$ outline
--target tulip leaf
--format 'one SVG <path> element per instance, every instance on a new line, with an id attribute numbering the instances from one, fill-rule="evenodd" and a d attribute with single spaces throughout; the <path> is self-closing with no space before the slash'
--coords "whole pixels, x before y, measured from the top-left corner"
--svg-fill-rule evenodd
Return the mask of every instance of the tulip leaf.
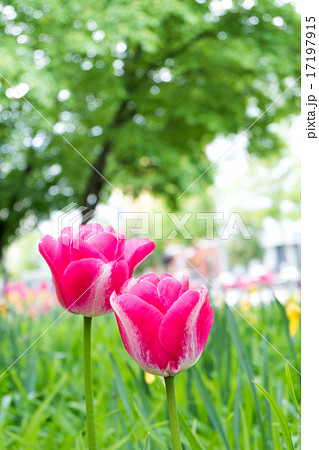
<path id="1" fill-rule="evenodd" d="M 239 450 L 240 442 L 240 436 L 241 420 L 240 407 L 242 391 L 241 386 L 241 370 L 242 369 L 238 368 L 236 389 L 234 399 L 234 432 L 235 450 Z"/>
<path id="2" fill-rule="evenodd" d="M 267 391 L 268 389 L 269 391 L 269 370 L 268 349 L 268 345 L 266 341 L 262 339 L 262 348 L 263 356 L 262 373 L 263 385 Z M 269 403 L 268 403 L 265 398 L 266 418 L 266 422 L 268 425 L 268 435 L 270 439 L 272 437 L 271 416 L 271 412 Z"/>
<path id="3" fill-rule="evenodd" d="M 139 419 L 141 423 L 144 427 L 147 432 L 148 435 L 152 436 L 154 441 L 157 443 L 158 447 L 163 449 L 167 448 L 163 444 L 160 437 L 157 436 L 156 429 L 153 429 L 150 423 L 150 420 L 145 418 L 142 413 L 138 404 L 135 400 L 134 402 L 134 406 L 137 413 L 139 417 Z"/>
<path id="4" fill-rule="evenodd" d="M 129 442 L 130 440 L 134 430 L 133 430 L 125 436 L 119 441 L 115 443 L 116 444 L 107 447 L 108 450 L 115 450 L 121 448 L 123 448 L 124 444 L 130 443 Z"/>
<path id="5" fill-rule="evenodd" d="M 110 357 L 114 376 L 114 380 L 116 388 L 124 407 L 132 423 L 133 423 L 133 416 L 129 400 L 123 379 L 121 373 L 121 372 L 115 359 L 111 353 Z"/>
<path id="6" fill-rule="evenodd" d="M 274 450 L 282 450 L 282 447 L 280 439 L 280 433 L 277 424 L 272 424 L 272 432 L 273 440 Z"/>
<path id="7" fill-rule="evenodd" d="M 290 431 L 285 417 L 281 409 L 274 399 L 273 398 L 263 387 L 256 383 L 257 382 L 252 381 L 258 388 L 261 391 L 268 401 L 273 411 L 277 418 L 282 431 L 285 442 L 288 450 L 292 450 L 294 449 L 293 445 Z"/>
<path id="8" fill-rule="evenodd" d="M 243 449 L 250 449 L 249 434 L 248 428 L 246 415 L 243 407 L 240 405 L 241 416 L 242 422 L 243 442 Z"/>
<path id="9" fill-rule="evenodd" d="M 6 430 L 6 435 L 12 439 L 12 442 L 17 442 L 23 445 L 24 446 L 19 448 L 22 448 L 31 449 L 32 447 L 32 443 L 21 437 L 15 433 L 11 432 L 10 430 Z M 14 447 L 17 448 L 19 447 Z"/>
<path id="10" fill-rule="evenodd" d="M 178 411 L 178 416 L 181 427 L 192 449 L 193 450 L 202 450 L 202 446 L 201 446 L 189 427 L 185 419 L 180 411 Z"/>
<path id="11" fill-rule="evenodd" d="M 201 397 L 203 403 L 205 407 L 209 418 L 211 422 L 215 428 L 221 439 L 226 449 L 230 450 L 230 446 L 225 433 L 223 426 L 213 402 L 211 398 L 211 394 L 207 388 L 204 384 L 198 372 L 194 366 L 193 370 L 196 386 L 198 390 Z"/>
<path id="12" fill-rule="evenodd" d="M 144 443 L 143 450 L 150 450 L 151 446 L 150 448 L 150 433 L 148 432 L 145 439 Z"/>
<path id="13" fill-rule="evenodd" d="M 286 364 L 285 367 L 285 372 L 288 385 L 291 396 L 294 404 L 296 408 L 299 415 L 300 417 L 301 415 L 301 410 L 296 397 L 294 389 L 290 371 L 288 364 Z"/>
<path id="14" fill-rule="evenodd" d="M 6 447 L 4 441 L 3 433 L 1 425 L 0 426 L 0 450 L 5 450 Z"/>
<path id="15" fill-rule="evenodd" d="M 16 372 L 14 367 L 12 367 L 9 372 L 13 381 L 17 387 L 24 401 L 28 401 L 27 395 L 24 387 L 21 381 Z"/>
<path id="16" fill-rule="evenodd" d="M 255 387 L 250 380 L 253 378 L 253 370 L 250 359 L 248 357 L 247 353 L 247 349 L 240 335 L 237 324 L 229 307 L 226 304 L 227 312 L 228 328 L 234 344 L 240 363 L 244 371 L 247 378 L 252 395 L 254 400 L 257 419 L 259 426 L 260 430 L 264 449 L 268 449 L 268 446 L 265 431 L 263 424 L 260 408 L 259 402 L 257 394 Z"/>
<path id="17" fill-rule="evenodd" d="M 38 433 L 38 429 L 40 428 L 41 424 L 46 418 L 45 411 L 68 377 L 65 373 L 60 380 L 56 384 L 53 389 L 43 402 L 40 405 L 33 415 L 32 419 L 25 428 L 22 434 L 23 438 L 30 441 L 30 442 L 34 442 L 36 438 Z"/>

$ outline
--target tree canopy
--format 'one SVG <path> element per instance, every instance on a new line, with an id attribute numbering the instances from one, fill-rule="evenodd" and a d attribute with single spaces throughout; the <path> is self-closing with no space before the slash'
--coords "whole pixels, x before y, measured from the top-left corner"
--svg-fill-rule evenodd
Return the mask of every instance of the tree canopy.
<path id="1" fill-rule="evenodd" d="M 30 226 L 72 201 L 91 208 L 108 196 L 113 188 L 100 175 L 125 194 L 136 196 L 145 190 L 168 201 L 176 209 L 179 196 L 209 165 L 204 147 L 217 136 L 241 133 L 285 91 L 299 75 L 300 18 L 291 5 L 277 0 L 212 1 L 196 0 L 120 0 L 112 1 L 12 0 L 9 5 L 0 4 L 2 45 L 0 52 L 2 81 L 0 103 L 1 195 L 0 222 L 0 245 L 4 246 L 20 227 Z M 281 142 L 269 125 L 299 110 L 299 89 L 297 83 L 248 131 L 249 151 L 261 157 L 280 151 Z M 193 193 L 200 192 L 212 182 L 212 171 L 208 171 L 192 188 Z"/>

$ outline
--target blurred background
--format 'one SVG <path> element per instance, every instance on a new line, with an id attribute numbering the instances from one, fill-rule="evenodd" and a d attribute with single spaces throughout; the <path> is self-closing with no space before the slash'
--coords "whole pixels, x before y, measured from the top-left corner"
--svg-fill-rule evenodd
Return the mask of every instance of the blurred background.
<path id="1" fill-rule="evenodd" d="M 34 336 L 27 324 L 39 323 L 35 328 L 41 333 L 41 320 L 48 325 L 60 310 L 54 293 L 49 272 L 36 247 L 43 234 L 58 235 L 62 226 L 97 221 L 133 236 L 147 236 L 156 241 L 156 250 L 139 269 L 140 273 L 150 271 L 167 272 L 179 277 L 188 273 L 193 286 L 207 283 L 214 307 L 222 309 L 226 302 L 237 308 L 263 333 L 268 333 L 267 313 L 277 325 L 273 344 L 298 363 L 300 305 L 300 110 L 300 17 L 297 6 L 287 0 L 238 0 L 104 1 L 19 0 L 0 3 L 1 57 L 0 82 L 0 290 L 0 323 L 11 336 L 9 342 L 2 338 L 1 366 L 4 370 Z M 3 439 L 11 445 L 18 445 L 12 436 L 24 421 L 20 417 Z M 281 374 L 273 380 L 279 404 L 284 397 L 284 388 L 279 386 Z M 232 409 L 228 390 L 219 405 L 224 416 L 227 404 Z M 250 437 L 251 448 L 263 448 L 257 432 Z M 218 213 L 219 220 L 199 220 L 203 213 Z M 25 337 L 17 344 L 12 336 L 19 335 L 17 316 Z M 35 380 L 26 395 L 37 392 L 39 380 Z M 6 401 L 0 412 L 0 424 L 6 422 L 5 410 Z M 245 423 L 258 421 L 252 412 Z M 187 232 L 175 225 L 183 219 Z M 25 442 L 33 442 L 27 433 Z M 270 421 L 267 409 L 264 419 Z M 297 430 L 294 442 L 299 443 Z"/>
<path id="2" fill-rule="evenodd" d="M 84 2 L 16 2 L 1 5 L 2 47 L 0 126 L 1 176 L 0 243 L 2 280 L 26 281 L 49 278 L 37 250 L 37 242 L 46 233 L 56 235 L 59 230 L 54 217 L 55 211 L 80 208 L 78 216 L 71 214 L 70 221 L 75 224 L 94 219 L 129 233 L 134 218 L 150 213 L 147 234 L 156 240 L 157 250 L 150 263 L 159 269 L 173 273 L 184 269 L 191 270 L 179 255 L 181 248 L 210 282 L 216 280 L 230 287 L 249 284 L 249 278 L 271 274 L 273 283 L 299 282 L 300 254 L 300 221 L 298 119 L 300 99 L 299 74 L 299 17 L 290 3 L 279 0 L 262 2 L 225 0 L 209 2 L 192 0 L 171 5 L 154 2 L 115 2 L 106 7 L 103 2 L 94 2 L 89 8 Z M 221 236 L 233 212 L 238 212 L 252 239 L 245 239 L 235 225 L 230 223 L 231 235 Z M 170 235 L 174 225 L 168 214 L 177 213 L 178 218 L 191 214 L 186 223 L 189 237 L 179 232 Z M 195 214 L 217 211 L 223 219 L 215 220 L 213 234 Z M 162 232 L 156 234 L 156 216 L 162 212 Z M 129 211 L 130 228 L 122 224 Z M 66 216 L 62 225 L 70 225 Z"/>

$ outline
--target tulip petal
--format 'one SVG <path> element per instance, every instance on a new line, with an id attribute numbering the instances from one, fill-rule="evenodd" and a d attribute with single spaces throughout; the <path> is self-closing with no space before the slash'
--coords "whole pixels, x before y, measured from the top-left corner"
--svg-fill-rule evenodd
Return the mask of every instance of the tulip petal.
<path id="1" fill-rule="evenodd" d="M 151 283 L 155 286 L 157 286 L 160 280 L 160 278 L 157 274 L 151 273 L 150 274 L 146 274 L 139 277 L 139 280 L 146 280 Z"/>
<path id="2" fill-rule="evenodd" d="M 55 261 L 55 265 L 62 279 L 64 272 L 66 268 L 70 262 L 70 247 L 72 244 L 72 227 L 65 227 L 62 231 L 60 236 L 58 240 L 58 248 L 57 255 Z"/>
<path id="3" fill-rule="evenodd" d="M 200 296 L 203 302 L 199 312 L 197 323 L 197 340 L 200 348 L 202 349 L 201 352 L 203 352 L 205 346 L 212 326 L 214 321 L 214 311 L 211 305 L 210 305 L 208 293 L 206 286 L 202 285 L 200 288 Z"/>
<path id="4" fill-rule="evenodd" d="M 62 278 L 62 274 L 59 270 L 55 262 L 57 258 L 57 254 L 59 245 L 55 239 L 48 235 L 47 235 L 39 242 L 39 251 L 46 261 L 50 269 L 52 276 L 52 280 L 56 290 L 57 296 L 61 305 L 65 308 L 66 306 L 64 298 L 64 292 Z"/>
<path id="5" fill-rule="evenodd" d="M 126 237 L 124 233 L 120 233 L 118 236 L 118 246 L 117 250 L 116 259 L 118 261 L 124 259 L 125 251 L 125 247 Z"/>
<path id="6" fill-rule="evenodd" d="M 65 297 L 68 309 L 73 313 L 83 314 L 85 316 L 92 317 L 111 312 L 109 298 L 113 290 L 113 285 L 111 279 L 112 263 L 105 264 L 100 259 L 89 258 L 71 262 L 64 274 L 63 281 L 65 292 Z"/>
<path id="7" fill-rule="evenodd" d="M 105 257 L 107 261 L 114 261 L 116 256 L 116 252 L 118 243 L 117 238 L 113 233 L 107 232 L 99 233 L 88 240 L 89 244 L 96 249 Z"/>
<path id="8" fill-rule="evenodd" d="M 181 283 L 173 277 L 169 276 L 162 279 L 158 284 L 157 288 L 159 292 L 160 301 L 165 311 L 168 311 L 173 304 L 178 298 L 181 287 Z"/>
<path id="9" fill-rule="evenodd" d="M 61 234 L 63 234 L 68 235 L 72 240 L 73 234 L 73 228 L 71 227 L 64 227 L 61 232 Z"/>
<path id="10" fill-rule="evenodd" d="M 129 277 L 131 277 L 134 270 L 155 248 L 155 243 L 147 238 L 134 238 L 126 242 L 125 249 L 125 258 L 129 265 Z"/>
<path id="11" fill-rule="evenodd" d="M 112 272 L 112 280 L 114 288 L 117 294 L 121 291 L 120 290 L 125 282 L 128 278 L 129 269 L 128 266 L 127 261 L 123 260 L 115 264 L 114 268 Z"/>
<path id="12" fill-rule="evenodd" d="M 52 263 L 56 258 L 56 257 L 58 249 L 58 243 L 56 239 L 49 235 L 45 235 L 42 239 L 39 244 L 39 250 L 41 254 L 48 263 L 49 259 Z"/>
<path id="13" fill-rule="evenodd" d="M 194 290 L 190 290 L 184 293 L 172 306 L 166 315 L 160 327 L 159 336 L 160 341 L 165 350 L 173 356 L 173 360 L 170 363 L 170 373 L 173 374 L 191 367 L 199 358 L 203 352 L 214 317 L 213 310 L 209 303 L 208 292 L 206 287 L 202 286 L 200 294 Z"/>
<path id="14" fill-rule="evenodd" d="M 163 313 L 166 311 L 162 308 L 161 309 L 161 304 L 159 303 L 159 299 L 158 292 L 156 286 L 155 286 L 147 280 L 142 280 L 142 281 L 135 284 L 130 288 L 130 294 L 131 294 L 135 295 L 143 300 L 149 304 L 152 305 L 158 309 Z"/>
<path id="15" fill-rule="evenodd" d="M 99 259 L 106 263 L 109 262 L 105 256 L 95 247 L 89 242 L 78 241 L 77 238 L 72 241 L 72 245 L 68 248 L 70 248 L 70 258 L 71 262 L 80 260 L 85 259 L 91 259 L 89 258 Z"/>
<path id="16" fill-rule="evenodd" d="M 105 227 L 105 231 L 111 233 L 116 236 L 117 234 L 115 230 L 112 226 L 109 225 Z M 103 229 L 102 231 L 104 231 Z"/>
<path id="17" fill-rule="evenodd" d="M 120 332 L 125 348 L 133 359 L 147 372 L 156 375 L 168 374 L 168 356 L 162 347 L 159 341 L 158 336 L 159 329 L 163 319 L 163 314 L 153 306 L 140 299 L 136 296 L 131 294 L 124 294 L 116 297 L 112 295 L 111 304 L 116 315 L 117 320 Z"/>
<path id="18" fill-rule="evenodd" d="M 78 234 L 79 238 L 85 242 L 87 242 L 91 238 L 96 235 L 104 231 L 103 227 L 99 224 L 95 222 L 79 226 L 79 230 Z"/>
<path id="19" fill-rule="evenodd" d="M 180 296 L 185 292 L 189 290 L 189 278 L 186 276 L 184 275 L 182 276 L 181 289 L 179 293 L 179 297 Z"/>

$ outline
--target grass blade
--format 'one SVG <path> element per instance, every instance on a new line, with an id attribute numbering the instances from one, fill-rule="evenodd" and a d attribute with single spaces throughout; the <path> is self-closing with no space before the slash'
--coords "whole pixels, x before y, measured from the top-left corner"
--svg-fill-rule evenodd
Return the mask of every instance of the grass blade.
<path id="1" fill-rule="evenodd" d="M 245 412 L 241 404 L 240 407 L 242 423 L 243 439 L 243 448 L 244 450 L 248 450 L 250 449 L 249 434 L 246 416 Z"/>
<path id="2" fill-rule="evenodd" d="M 23 384 L 17 374 L 14 367 L 13 366 L 10 370 L 10 374 L 12 379 L 19 391 L 23 400 L 27 402 L 28 402 L 28 399 L 27 394 L 23 385 Z"/>
<path id="3" fill-rule="evenodd" d="M 262 342 L 263 357 L 262 372 L 263 385 L 267 391 L 268 389 L 269 391 L 269 368 L 268 349 L 268 345 L 267 343 L 264 339 Z M 266 419 L 268 426 L 268 433 L 269 439 L 271 442 L 272 438 L 271 415 L 270 405 L 269 404 L 265 398 L 266 415 Z"/>
<path id="4" fill-rule="evenodd" d="M 242 392 L 241 387 L 241 370 L 239 366 L 238 370 L 237 377 L 236 391 L 234 401 L 234 434 L 235 446 L 235 450 L 239 450 L 240 440 L 241 417 L 240 411 L 241 395 Z"/>
<path id="5" fill-rule="evenodd" d="M 212 401 L 210 392 L 204 384 L 196 368 L 194 366 L 193 370 L 196 386 L 198 390 L 202 400 L 207 412 L 209 418 L 211 422 L 214 426 L 224 445 L 227 450 L 230 450 L 230 446 L 220 419 L 213 402 Z"/>
<path id="6" fill-rule="evenodd" d="M 285 417 L 281 409 L 274 399 L 272 397 L 263 387 L 256 383 L 257 382 L 252 381 L 259 389 L 261 391 L 268 401 L 273 411 L 276 416 L 281 428 L 286 445 L 288 450 L 292 450 L 294 449 L 293 445 L 290 431 Z"/>
<path id="7" fill-rule="evenodd" d="M 133 416 L 129 400 L 123 379 L 121 373 L 121 372 L 115 359 L 111 353 L 110 358 L 111 356 L 111 362 L 113 370 L 115 386 L 117 391 L 119 395 L 125 410 L 127 413 L 132 423 L 133 423 Z"/>
<path id="8" fill-rule="evenodd" d="M 150 435 L 151 434 L 147 433 L 144 444 L 143 449 L 144 450 L 150 450 Z"/>
<path id="9" fill-rule="evenodd" d="M 5 446 L 3 434 L 1 424 L 0 427 L 0 450 L 5 450 L 6 446 Z"/>
<path id="10" fill-rule="evenodd" d="M 285 372 L 288 385 L 291 396 L 294 404 L 296 408 L 299 415 L 300 417 L 301 415 L 301 410 L 296 397 L 295 393 L 291 376 L 289 367 L 286 363 L 285 368 Z"/>
<path id="11" fill-rule="evenodd" d="M 30 441 L 30 442 L 34 442 L 37 436 L 40 427 L 42 422 L 45 418 L 44 412 L 60 389 L 62 385 L 63 385 L 67 378 L 67 374 L 64 375 L 54 387 L 50 393 L 40 405 L 33 415 L 29 423 L 22 434 L 23 438 Z"/>
<path id="12" fill-rule="evenodd" d="M 187 423 L 185 419 L 180 411 L 178 411 L 178 415 L 180 424 L 183 431 L 192 449 L 193 450 L 202 450 L 202 448 L 197 439 L 192 432 Z"/>
<path id="13" fill-rule="evenodd" d="M 157 444 L 159 448 L 161 448 L 165 449 L 165 445 L 163 445 L 161 440 L 163 436 L 158 436 L 155 429 L 153 429 L 149 421 L 149 419 L 146 419 L 141 411 L 139 406 L 135 400 L 134 403 L 135 409 L 137 413 L 142 426 L 144 427 L 147 432 L 148 436 L 149 434 Z"/>
<path id="14" fill-rule="evenodd" d="M 261 434 L 264 449 L 268 449 L 267 441 L 262 419 L 259 402 L 257 394 L 255 387 L 252 382 L 253 375 L 253 371 L 251 363 L 247 355 L 247 350 L 241 337 L 238 328 L 237 324 L 229 307 L 226 305 L 227 311 L 227 315 L 229 330 L 231 336 L 239 359 L 241 365 L 245 373 L 253 396 L 257 418 Z"/>

